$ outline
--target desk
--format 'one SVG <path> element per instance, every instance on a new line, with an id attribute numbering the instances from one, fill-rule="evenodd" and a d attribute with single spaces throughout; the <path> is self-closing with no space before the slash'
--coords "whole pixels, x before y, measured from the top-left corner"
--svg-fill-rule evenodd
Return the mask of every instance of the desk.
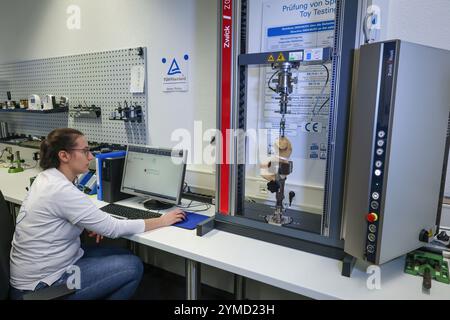
<path id="1" fill-rule="evenodd" d="M 162 230 L 162 234 L 166 234 L 168 238 L 174 236 L 177 241 L 183 242 L 188 240 L 186 239 L 197 238 L 195 230 L 189 230 L 176 227 L 165 227 L 142 234 L 123 237 L 131 241 L 168 252 L 185 258 L 186 297 L 189 300 L 197 300 L 200 294 L 200 270 L 201 266 L 198 260 L 191 257 L 189 254 L 177 253 L 170 250 L 166 250 L 164 246 L 160 246 L 168 239 L 162 239 L 162 242 L 150 243 L 144 240 L 146 235 L 151 237 L 155 232 Z M 117 204 L 135 208 L 145 210 L 144 206 L 141 204 L 142 199 L 135 197 L 127 199 L 115 203 Z M 213 205 L 208 211 L 198 213 L 212 217 L 215 213 L 215 209 Z M 91 199 L 99 208 L 108 204 L 91 197 Z M 187 200 L 182 200 L 182 206 L 185 207 L 191 202 Z M 194 213 L 196 206 L 191 209 L 186 208 L 186 211 L 193 211 Z M 164 213 L 171 210 L 171 209 L 159 212 Z M 193 203 L 193 205 L 198 205 L 197 203 Z"/>
<path id="2" fill-rule="evenodd" d="M 403 273 L 404 257 L 381 266 L 381 289 L 369 290 L 366 285 L 368 277 L 361 265 L 357 265 L 350 279 L 340 275 L 341 263 L 335 260 L 273 244 L 220 231 L 215 230 L 202 237 L 197 237 L 194 230 L 187 230 L 174 227 L 166 227 L 141 234 L 127 237 L 129 240 L 180 256 L 194 262 L 208 265 L 248 278 L 290 291 L 314 299 L 394 300 L 399 299 L 425 300 L 432 299 L 450 299 L 450 286 L 435 282 L 429 295 L 422 292 L 422 279 L 408 275 Z M 18 204 L 22 202 L 25 195 L 23 191 L 28 184 L 33 172 L 26 172 L 7 177 L 7 173 L 4 169 L 0 169 L 0 190 L 8 195 L 8 201 Z M 98 205 L 102 204 L 94 199 L 92 200 Z"/>

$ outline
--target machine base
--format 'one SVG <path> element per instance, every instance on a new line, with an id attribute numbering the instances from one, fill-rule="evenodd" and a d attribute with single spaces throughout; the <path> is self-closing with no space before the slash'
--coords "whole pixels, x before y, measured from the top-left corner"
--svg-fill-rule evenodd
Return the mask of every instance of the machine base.
<path id="1" fill-rule="evenodd" d="M 337 260 L 342 261 L 342 276 L 350 277 L 354 266 L 356 262 L 356 259 L 346 254 L 342 248 L 330 246 L 323 244 L 302 239 L 274 233 L 273 232 L 257 228 L 249 228 L 240 224 L 221 217 L 218 215 L 203 222 L 197 226 L 196 232 L 197 236 L 203 236 L 215 229 L 271 243 L 287 247 L 330 258 Z"/>

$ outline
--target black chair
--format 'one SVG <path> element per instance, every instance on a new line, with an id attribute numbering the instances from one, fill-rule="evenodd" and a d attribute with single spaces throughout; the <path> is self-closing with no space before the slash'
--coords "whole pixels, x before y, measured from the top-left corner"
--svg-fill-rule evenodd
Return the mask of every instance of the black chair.
<path id="1" fill-rule="evenodd" d="M 9 298 L 9 293 L 10 285 L 9 287 L 10 273 L 10 256 L 11 244 L 13 237 L 15 227 L 13 217 L 9 210 L 3 195 L 0 190 L 0 300 L 5 300 Z M 24 295 L 24 300 L 40 300 L 61 299 L 74 292 L 76 290 L 69 289 L 65 286 L 59 286 L 55 287 L 50 287 Z"/>

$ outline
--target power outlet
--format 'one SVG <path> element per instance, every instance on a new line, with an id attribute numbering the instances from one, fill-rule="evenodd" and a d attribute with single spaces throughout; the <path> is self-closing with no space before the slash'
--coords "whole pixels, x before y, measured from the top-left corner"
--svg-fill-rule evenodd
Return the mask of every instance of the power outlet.
<path id="1" fill-rule="evenodd" d="M 259 193 L 265 195 L 269 194 L 268 193 L 267 183 L 266 185 L 266 183 L 261 183 L 259 186 Z"/>

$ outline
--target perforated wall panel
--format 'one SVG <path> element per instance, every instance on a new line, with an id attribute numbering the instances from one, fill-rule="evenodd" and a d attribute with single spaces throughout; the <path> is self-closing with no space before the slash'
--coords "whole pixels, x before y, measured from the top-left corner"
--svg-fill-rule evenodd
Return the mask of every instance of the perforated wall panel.
<path id="1" fill-rule="evenodd" d="M 143 66 L 146 74 L 146 60 L 147 52 L 146 48 L 126 49 L 36 60 L 0 65 L 0 101 L 7 101 L 7 91 L 11 91 L 12 100 L 28 99 L 31 94 L 37 94 L 42 98 L 49 94 L 55 95 L 57 102 L 61 96 L 68 97 L 71 108 L 79 104 L 95 105 L 102 109 L 102 117 L 97 119 L 81 118 L 71 118 L 68 113 L 44 114 L 0 113 L 0 119 L 9 123 L 10 131 L 22 134 L 41 136 L 45 136 L 53 129 L 63 127 L 70 127 L 82 131 L 90 141 L 106 143 L 129 144 L 147 144 L 147 99 L 145 93 L 139 94 L 130 93 L 131 71 L 132 66 Z M 111 114 L 120 104 L 124 107 L 124 101 L 136 103 L 143 108 L 142 123 L 117 121 L 109 120 Z"/>

